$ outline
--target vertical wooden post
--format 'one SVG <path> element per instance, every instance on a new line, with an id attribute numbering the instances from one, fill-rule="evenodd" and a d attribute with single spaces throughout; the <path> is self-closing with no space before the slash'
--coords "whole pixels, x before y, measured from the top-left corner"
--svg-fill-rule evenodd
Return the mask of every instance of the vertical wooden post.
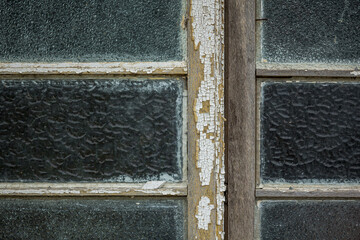
<path id="1" fill-rule="evenodd" d="M 188 6 L 189 10 L 188 33 L 188 107 L 188 149 L 188 222 L 189 230 L 188 239 L 197 239 L 212 240 L 224 238 L 224 195 L 225 187 L 224 183 L 225 177 L 224 154 L 225 149 L 224 140 L 224 37 L 224 0 L 188 0 Z"/>
<path id="2" fill-rule="evenodd" d="M 255 6 L 255 0 L 226 0 L 226 39 L 225 43 L 226 49 L 226 84 L 227 140 L 227 152 L 228 206 L 228 212 L 227 227 L 228 239 L 245 240 L 250 240 L 254 239 L 254 217 L 255 195 L 255 99 Z"/>

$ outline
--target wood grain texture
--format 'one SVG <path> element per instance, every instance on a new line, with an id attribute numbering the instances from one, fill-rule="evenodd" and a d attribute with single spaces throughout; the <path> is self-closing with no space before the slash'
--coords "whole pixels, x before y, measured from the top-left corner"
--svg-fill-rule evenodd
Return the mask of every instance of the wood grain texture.
<path id="1" fill-rule="evenodd" d="M 224 193 L 225 189 L 224 180 L 224 106 L 224 73 L 223 69 L 224 50 L 223 41 L 224 25 L 223 0 L 189 0 L 188 45 L 188 227 L 188 239 L 197 239 L 212 240 L 224 238 Z"/>
<path id="2" fill-rule="evenodd" d="M 310 70 L 302 69 L 284 70 L 262 69 L 257 69 L 255 74 L 259 77 L 294 77 L 298 76 L 311 77 L 341 77 L 354 78 L 360 76 L 360 71 L 352 70 Z"/>
<path id="3" fill-rule="evenodd" d="M 227 98 L 226 102 L 227 110 L 227 146 L 228 174 L 228 210 L 228 239 L 234 239 L 249 240 L 254 239 L 254 216 L 255 194 L 255 1 L 241 0 L 228 0 L 226 6 L 227 20 L 226 24 L 227 30 L 226 51 L 227 91 Z"/>
<path id="4" fill-rule="evenodd" d="M 271 186 L 273 187 L 268 186 L 263 188 L 256 189 L 256 198 L 288 198 L 292 199 L 301 198 L 344 198 L 348 199 L 355 198 L 360 198 L 360 187 L 353 185 L 345 186 L 347 185 L 332 186 L 328 185 L 320 186 L 305 186 L 303 185 L 299 186 L 294 185 L 290 186 Z"/>

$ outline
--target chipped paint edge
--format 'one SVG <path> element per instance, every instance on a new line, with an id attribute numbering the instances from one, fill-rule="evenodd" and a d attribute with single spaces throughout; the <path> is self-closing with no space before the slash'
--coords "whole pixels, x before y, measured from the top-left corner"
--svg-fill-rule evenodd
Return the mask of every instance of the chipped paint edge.
<path id="1" fill-rule="evenodd" d="M 209 226 L 209 225 L 211 222 L 211 217 L 210 219 L 211 212 L 214 208 L 214 205 L 210 204 L 210 200 L 208 197 L 204 196 L 202 196 L 198 206 L 197 209 L 197 213 L 195 216 L 198 220 L 198 228 L 201 229 L 208 230 Z"/>
<path id="2" fill-rule="evenodd" d="M 53 63 L 23 63 L 19 62 L 9 63 L 0 63 L 0 74 L 75 74 L 114 74 L 133 75 L 146 74 L 153 75 L 157 74 L 172 75 L 187 75 L 187 66 L 185 61 L 173 61 L 171 62 L 104 62 L 82 63 L 65 62 Z"/>
<path id="3" fill-rule="evenodd" d="M 204 188 L 204 193 L 211 184 L 215 189 L 215 195 L 210 196 L 202 195 L 198 203 L 196 217 L 198 225 L 198 229 L 209 230 L 208 224 L 212 224 L 216 228 L 214 236 L 209 236 L 209 239 L 224 239 L 224 204 L 225 198 L 224 193 L 226 189 L 225 184 L 225 177 L 224 154 L 225 149 L 224 136 L 224 27 L 224 0 L 190 0 L 191 38 L 194 45 L 194 50 L 199 52 L 200 60 L 203 71 L 202 75 L 203 79 L 200 79 L 200 85 L 197 91 L 193 107 L 197 135 L 196 144 L 196 166 L 199 170 L 200 188 Z M 213 220 L 210 216 L 214 209 L 216 215 L 215 222 L 208 222 Z"/>
<path id="4" fill-rule="evenodd" d="M 118 196 L 187 196 L 187 182 L 176 183 L 172 183 L 160 181 L 149 181 L 151 182 L 139 183 L 62 183 L 0 183 L 0 196 L 27 196 L 31 195 L 36 196 L 60 195 L 89 196 L 101 196 L 105 195 Z"/>

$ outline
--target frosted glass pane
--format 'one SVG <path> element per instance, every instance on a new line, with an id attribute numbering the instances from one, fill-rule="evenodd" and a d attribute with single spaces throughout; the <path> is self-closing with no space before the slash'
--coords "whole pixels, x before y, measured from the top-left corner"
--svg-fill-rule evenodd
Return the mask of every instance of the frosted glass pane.
<path id="1" fill-rule="evenodd" d="M 326 240 L 331 239 L 338 240 L 342 239 L 351 240 L 356 240 L 360 239 L 360 201 L 262 201 L 259 206 L 260 216 L 260 230 L 261 240 L 289 239 L 294 240 L 313 240 L 317 239 Z"/>
<path id="2" fill-rule="evenodd" d="M 140 182 L 152 180 L 178 181 L 182 179 L 182 107 L 184 82 L 180 79 L 153 80 L 106 79 L 88 80 L 55 79 L 51 80 L 0 80 L 0 181 L 5 182 L 27 181 L 54 182 L 78 181 L 85 182 Z"/>
<path id="3" fill-rule="evenodd" d="M 23 0 L 21 1 L 0 1 L 0 61 L 6 62 L 11 61 L 35 62 L 72 61 L 177 61 L 184 59 L 185 45 L 185 31 L 181 28 L 181 23 L 184 13 L 183 0 L 177 0 L 72 0 Z"/>
<path id="4" fill-rule="evenodd" d="M 0 239 L 22 239 L 26 240 L 51 239 L 56 239 L 60 240 L 67 239 L 123 239 L 142 240 L 146 239 L 169 240 L 182 240 L 186 239 L 185 200 L 104 200 L 106 199 L 92 200 L 66 199 L 60 200 L 45 200 L 3 199 L 0 202 Z"/>
<path id="5" fill-rule="evenodd" d="M 360 183 L 360 84 L 356 83 L 291 83 L 267 82 L 262 84 L 261 107 L 261 175 L 263 182 L 320 183 L 342 183 L 347 182 Z"/>
<path id="6" fill-rule="evenodd" d="M 262 0 L 262 18 L 261 48 L 262 58 L 268 62 L 295 63 L 311 62 L 332 63 L 360 63 L 360 1 L 356 0 L 347 0 L 343 1 L 335 0 Z"/>

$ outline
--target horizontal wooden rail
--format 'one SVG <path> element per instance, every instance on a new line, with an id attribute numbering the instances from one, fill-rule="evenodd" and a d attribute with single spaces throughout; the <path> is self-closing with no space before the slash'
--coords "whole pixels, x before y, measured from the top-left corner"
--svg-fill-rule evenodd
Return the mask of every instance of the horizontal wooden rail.
<path id="1" fill-rule="evenodd" d="M 179 61 L 179 62 L 173 61 L 175 62 L 101 62 L 75 63 L 71 62 L 49 63 L 0 63 L 0 74 L 111 74 L 134 75 L 187 75 L 187 66 L 186 62 Z"/>
<path id="2" fill-rule="evenodd" d="M 187 182 L 177 183 L 171 183 L 159 181 L 150 181 L 146 183 L 0 183 L 0 196 L 187 196 Z"/>
<path id="3" fill-rule="evenodd" d="M 318 185 L 316 186 L 308 186 L 304 187 L 304 186 L 299 187 L 295 186 L 289 186 L 285 187 L 285 186 L 278 187 L 272 186 L 273 187 L 256 188 L 256 197 L 259 198 L 360 198 L 360 186 L 350 186 L 345 185 L 333 186 L 326 185 L 322 186 Z"/>

